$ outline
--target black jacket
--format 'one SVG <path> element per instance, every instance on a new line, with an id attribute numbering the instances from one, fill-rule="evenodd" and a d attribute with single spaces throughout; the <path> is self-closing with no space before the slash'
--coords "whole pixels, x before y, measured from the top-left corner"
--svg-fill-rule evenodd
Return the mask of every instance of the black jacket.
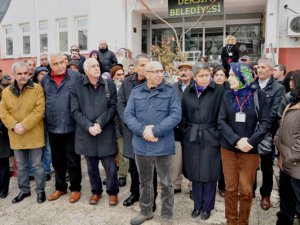
<path id="1" fill-rule="evenodd" d="M 118 92 L 118 96 L 117 109 L 122 122 L 123 122 L 124 126 L 123 135 L 124 144 L 123 155 L 126 157 L 134 159 L 135 156 L 133 152 L 132 139 L 133 136 L 131 131 L 130 130 L 124 122 L 124 113 L 128 100 L 133 88 L 138 85 L 140 84 L 137 79 L 138 75 L 136 73 L 132 75 L 127 77 L 123 80 L 122 84 Z"/>
<path id="2" fill-rule="evenodd" d="M 222 48 L 221 57 L 223 64 L 226 63 L 227 65 L 227 61 L 230 57 L 232 60 L 232 62 L 238 62 L 239 56 L 239 50 L 237 44 L 236 44 L 231 47 L 231 48 L 227 45 L 226 45 Z M 229 53 L 232 53 L 232 56 L 229 56 Z"/>
<path id="3" fill-rule="evenodd" d="M 225 94 L 221 104 L 220 109 L 218 121 L 219 129 L 221 133 L 221 146 L 226 149 L 236 152 L 241 152 L 240 150 L 235 148 L 237 141 L 243 137 L 247 137 L 249 144 L 255 147 L 247 153 L 257 153 L 257 146 L 263 138 L 265 134 L 270 130 L 271 124 L 269 112 L 269 107 L 266 96 L 261 90 L 258 90 L 258 96 L 260 111 L 260 119 L 259 121 L 260 125 L 257 130 L 256 127 L 258 121 L 257 116 L 255 110 L 254 101 L 254 97 L 250 98 L 251 104 L 242 112 L 246 113 L 246 123 L 236 122 L 235 118 L 237 111 L 233 108 L 233 104 L 230 97 L 230 93 L 233 90 L 228 90 Z"/>
<path id="4" fill-rule="evenodd" d="M 71 89 L 74 83 L 78 80 L 82 79 L 82 75 L 77 72 L 68 69 L 66 74 L 59 88 L 51 77 L 50 72 L 44 76 L 41 83 L 43 88 L 44 88 L 46 101 L 45 116 L 46 125 L 49 132 L 54 133 L 61 134 L 73 132 L 75 131 L 75 121 L 71 114 L 70 99 L 71 93 Z"/>
<path id="5" fill-rule="evenodd" d="M 0 119 L 0 158 L 8 158 L 10 155 L 10 149 L 8 133 L 7 129 Z"/>
<path id="6" fill-rule="evenodd" d="M 117 59 L 114 53 L 111 51 L 107 49 L 107 51 L 103 52 L 102 53 L 99 49 L 99 55 L 100 61 L 103 65 L 104 69 L 105 70 L 101 72 L 110 72 L 110 68 L 114 65 L 118 63 Z"/>
<path id="7" fill-rule="evenodd" d="M 216 181 L 219 179 L 221 168 L 221 164 L 220 147 L 218 125 L 217 123 L 220 104 L 225 90 L 223 86 L 219 85 L 212 81 L 198 98 L 195 85 L 191 85 L 187 87 L 183 94 L 182 105 L 182 121 L 181 126 L 183 127 L 182 131 L 183 165 L 183 173 L 189 180 L 194 181 L 208 182 L 209 181 Z"/>
<path id="8" fill-rule="evenodd" d="M 82 80 L 78 81 L 73 85 L 71 95 L 71 112 L 76 122 L 75 143 L 75 149 L 76 153 L 87 156 L 95 156 L 102 157 L 112 155 L 116 153 L 116 137 L 114 123 L 114 118 L 116 113 L 117 94 L 115 84 L 111 81 L 107 81 L 110 97 L 106 96 L 104 79 L 100 77 L 99 83 L 96 89 L 90 83 L 88 78 L 84 77 Z M 99 123 L 102 131 L 99 135 L 95 136 L 90 135 L 89 128 L 95 123 Z"/>

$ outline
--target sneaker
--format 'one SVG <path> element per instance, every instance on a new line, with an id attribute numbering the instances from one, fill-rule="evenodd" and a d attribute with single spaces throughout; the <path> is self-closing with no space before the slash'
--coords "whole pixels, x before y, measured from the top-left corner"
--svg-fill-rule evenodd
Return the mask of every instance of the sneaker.
<path id="1" fill-rule="evenodd" d="M 148 220 L 151 220 L 153 218 L 153 214 L 151 215 L 146 216 L 140 213 L 139 213 L 136 217 L 132 218 L 130 222 L 131 225 L 139 225 L 143 223 Z"/>

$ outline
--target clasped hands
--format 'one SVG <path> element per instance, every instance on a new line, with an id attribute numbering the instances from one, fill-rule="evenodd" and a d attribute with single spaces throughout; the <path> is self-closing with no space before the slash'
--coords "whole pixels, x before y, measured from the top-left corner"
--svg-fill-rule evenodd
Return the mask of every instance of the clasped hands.
<path id="1" fill-rule="evenodd" d="M 16 126 L 13 127 L 13 131 L 18 134 L 20 135 L 25 133 L 26 131 L 27 130 L 23 127 L 24 126 L 20 124 L 22 123 L 18 123 L 14 125 Z"/>
<path id="2" fill-rule="evenodd" d="M 158 138 L 154 137 L 152 130 L 152 128 L 155 126 L 153 125 L 147 125 L 145 128 L 144 132 L 143 133 L 143 138 L 148 141 L 151 142 L 157 142 L 158 140 Z"/>
<path id="3" fill-rule="evenodd" d="M 249 152 L 252 148 L 253 150 L 253 146 L 248 143 L 248 138 L 244 137 L 245 138 L 241 138 L 236 144 L 235 148 L 239 149 L 243 152 Z"/>
<path id="4" fill-rule="evenodd" d="M 100 128 L 100 124 L 96 123 L 94 123 L 93 126 L 89 127 L 89 133 L 93 136 L 95 136 L 101 133 L 102 131 L 101 126 Z"/>

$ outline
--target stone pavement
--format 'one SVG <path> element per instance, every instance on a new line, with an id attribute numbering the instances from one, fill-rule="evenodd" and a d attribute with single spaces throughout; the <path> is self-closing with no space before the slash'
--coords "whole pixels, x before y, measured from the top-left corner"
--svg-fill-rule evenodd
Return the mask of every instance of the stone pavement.
<path id="1" fill-rule="evenodd" d="M 36 204 L 36 195 L 34 191 L 35 186 L 35 182 L 31 180 L 32 195 L 21 202 L 17 204 L 12 204 L 11 201 L 19 192 L 17 185 L 17 181 L 15 177 L 11 178 L 9 196 L 5 199 L 0 201 L 0 225 L 79 225 L 123 225 L 130 224 L 130 219 L 138 213 L 139 207 L 137 203 L 131 207 L 126 208 L 122 204 L 123 200 L 129 196 L 129 189 L 130 179 L 127 180 L 127 186 L 120 189 L 119 200 L 120 204 L 112 208 L 108 204 L 108 197 L 106 193 L 103 193 L 103 197 L 97 206 L 88 205 L 88 201 L 91 193 L 90 188 L 89 181 L 86 169 L 85 160 L 82 160 L 83 178 L 82 187 L 82 196 L 79 202 L 72 204 L 68 202 L 69 192 L 56 201 L 52 202 L 47 201 L 42 204 Z M 202 221 L 200 217 L 195 219 L 191 218 L 190 214 L 193 208 L 193 203 L 188 194 L 187 182 L 185 181 L 183 185 L 183 193 L 175 195 L 174 214 L 174 225 L 217 225 L 225 224 L 224 209 L 224 199 L 217 194 L 215 209 L 212 213 L 210 219 L 206 221 Z M 250 221 L 250 225 L 274 225 L 276 221 L 276 215 L 279 205 L 278 190 L 275 176 L 274 178 L 274 189 L 272 193 L 271 199 L 273 206 L 270 210 L 266 211 L 261 210 L 260 205 L 260 198 L 258 190 L 256 192 L 256 197 L 253 202 Z M 157 201 L 157 208 L 153 219 L 144 223 L 146 225 L 155 225 L 160 224 L 160 215 L 161 203 L 159 194 Z M 54 190 L 54 174 L 52 174 L 51 182 L 47 182 L 46 193 L 48 195 Z M 261 175 L 258 171 L 258 186 L 260 186 L 261 180 Z M 275 174 L 278 174 L 278 169 L 275 167 Z M 104 174 L 102 166 L 101 168 L 101 174 Z"/>

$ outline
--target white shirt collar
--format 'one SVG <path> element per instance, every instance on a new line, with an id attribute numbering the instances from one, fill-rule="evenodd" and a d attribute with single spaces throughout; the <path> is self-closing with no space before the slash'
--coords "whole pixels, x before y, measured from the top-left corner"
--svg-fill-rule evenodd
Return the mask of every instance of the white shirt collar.
<path id="1" fill-rule="evenodd" d="M 268 79 L 267 79 L 263 81 L 262 82 L 259 78 L 258 82 L 261 89 L 264 89 L 267 85 L 270 79 L 269 77 Z"/>

